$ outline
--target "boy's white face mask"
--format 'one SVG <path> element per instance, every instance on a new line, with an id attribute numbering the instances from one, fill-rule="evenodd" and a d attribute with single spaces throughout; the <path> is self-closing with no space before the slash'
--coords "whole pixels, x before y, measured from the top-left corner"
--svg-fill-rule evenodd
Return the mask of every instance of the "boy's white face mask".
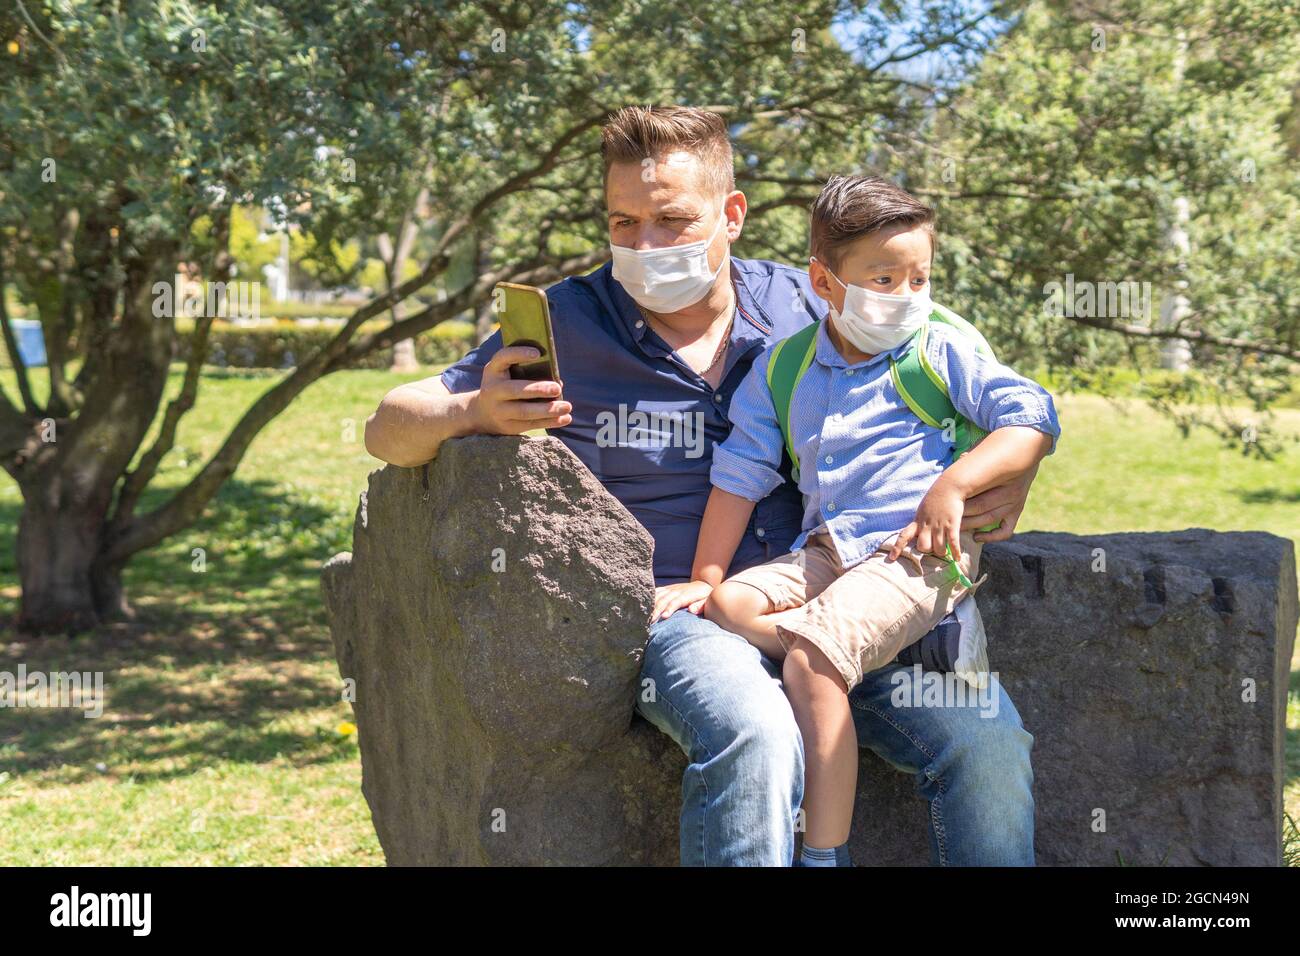
<path id="1" fill-rule="evenodd" d="M 724 255 L 717 269 L 709 270 L 708 249 L 726 222 L 725 209 L 709 239 L 684 244 L 640 250 L 611 244 L 612 275 L 641 306 L 655 313 L 672 313 L 697 302 L 707 294 L 728 258 Z"/>
<path id="2" fill-rule="evenodd" d="M 832 304 L 830 311 L 836 327 L 845 338 L 862 352 L 874 355 L 891 350 L 909 339 L 924 323 L 932 309 L 928 283 L 920 292 L 908 295 L 899 295 L 880 293 L 855 285 L 846 284 L 823 263 L 823 268 L 846 289 L 843 311 L 837 311 Z"/>

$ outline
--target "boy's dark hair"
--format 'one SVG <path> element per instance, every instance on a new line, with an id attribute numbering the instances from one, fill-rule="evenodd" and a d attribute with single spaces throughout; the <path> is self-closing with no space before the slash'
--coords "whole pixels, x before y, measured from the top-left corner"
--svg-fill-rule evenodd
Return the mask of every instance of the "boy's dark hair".
<path id="1" fill-rule="evenodd" d="M 717 192 L 728 193 L 734 189 L 733 155 L 726 124 L 721 115 L 702 108 L 669 106 L 631 106 L 620 109 L 609 118 L 602 128 L 601 152 L 606 175 L 613 162 L 641 163 L 647 158 L 657 160 L 676 150 L 685 150 L 701 159 L 707 184 Z"/>
<path id="2" fill-rule="evenodd" d="M 845 248 L 862 237 L 885 227 L 897 225 L 926 226 L 933 237 L 935 211 L 893 183 L 877 176 L 832 176 L 811 207 L 810 243 L 812 255 L 833 270 L 837 268 Z"/>

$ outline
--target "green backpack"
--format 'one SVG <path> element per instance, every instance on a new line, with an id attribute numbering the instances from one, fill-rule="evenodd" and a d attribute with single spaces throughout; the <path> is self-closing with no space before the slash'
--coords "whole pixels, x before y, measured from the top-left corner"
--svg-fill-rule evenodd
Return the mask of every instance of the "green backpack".
<path id="1" fill-rule="evenodd" d="M 931 322 L 940 322 L 975 340 L 977 351 L 992 356 L 992 351 L 984 337 L 971 323 L 945 307 L 935 304 L 927 320 L 913 336 L 912 345 L 899 360 L 890 359 L 891 377 L 900 395 L 913 413 L 929 426 L 943 429 L 950 421 L 954 431 L 955 457 L 959 457 L 985 436 L 986 432 L 957 412 L 949 396 L 948 385 L 927 359 L 926 347 Z M 816 336 L 820 323 L 814 322 L 779 342 L 774 349 L 767 370 L 767 380 L 774 407 L 792 465 L 792 476 L 797 483 L 799 476 L 799 464 L 790 429 L 790 411 L 795 390 L 812 361 L 816 347 Z"/>

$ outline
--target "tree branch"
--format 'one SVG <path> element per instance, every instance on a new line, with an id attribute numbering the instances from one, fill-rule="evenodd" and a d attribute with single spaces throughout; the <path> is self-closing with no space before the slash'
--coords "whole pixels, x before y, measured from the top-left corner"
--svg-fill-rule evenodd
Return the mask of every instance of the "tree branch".
<path id="1" fill-rule="evenodd" d="M 133 554 L 154 545 L 191 524 L 234 472 L 258 433 L 310 385 L 323 376 L 347 367 L 353 359 L 412 335 L 472 306 L 477 299 L 487 295 L 496 282 L 506 279 L 537 282 L 556 277 L 567 271 L 577 271 L 609 254 L 604 248 L 559 263 L 517 264 L 479 278 L 446 300 L 364 339 L 355 349 L 347 349 L 351 334 L 341 333 L 304 363 L 258 398 L 234 427 L 223 444 L 197 475 L 160 507 L 117 530 L 104 551 L 109 562 L 124 561 Z"/>
<path id="2" fill-rule="evenodd" d="M 601 247 L 585 254 L 557 262 L 547 262 L 543 257 L 488 273 L 442 302 L 435 303 L 402 321 L 357 340 L 330 368 L 330 372 L 347 367 L 371 352 L 388 347 L 403 339 L 412 337 L 456 315 L 487 297 L 498 282 L 507 281 L 536 285 L 547 283 L 567 275 L 580 274 L 609 258 L 608 247 Z"/>
<path id="3" fill-rule="evenodd" d="M 467 229 L 496 202 L 508 195 L 522 190 L 534 179 L 550 171 L 556 164 L 564 149 L 585 131 L 599 124 L 605 118 L 603 113 L 576 124 L 559 137 L 535 165 L 510 178 L 480 198 L 466 215 L 455 221 L 442 235 L 425 265 L 417 275 L 376 297 L 354 311 L 335 338 L 326 349 L 338 342 L 347 343 L 365 321 L 391 309 L 393 304 L 401 301 L 424 288 L 449 265 L 448 251 L 457 237 Z"/>
<path id="4" fill-rule="evenodd" d="M 180 391 L 167 405 L 157 438 L 143 456 L 136 468 L 125 476 L 109 526 L 118 529 L 132 518 L 140 497 L 154 477 L 164 457 L 173 448 L 180 420 L 194 407 L 200 384 L 202 367 L 207 355 L 210 331 L 218 310 L 205 309 L 196 321 L 191 337 L 189 353 Z M 229 251 L 231 215 L 231 207 L 227 205 L 213 212 L 214 247 L 210 271 L 210 281 L 227 283 L 233 273 L 234 260 Z"/>
<path id="5" fill-rule="evenodd" d="M 1217 336 L 1197 330 L 1185 329 L 1156 329 L 1138 325 L 1112 323 L 1102 319 L 1087 317 L 1061 316 L 1071 321 L 1091 327 L 1122 334 L 1127 336 L 1157 339 L 1179 339 L 1211 346 L 1220 347 L 1259 354 L 1273 355 L 1300 362 L 1300 350 L 1242 339 Z"/>
<path id="6" fill-rule="evenodd" d="M 568 129 L 556 139 L 535 165 L 516 174 L 483 196 L 469 211 L 450 226 L 439 241 L 435 256 L 443 255 L 460 234 L 469 228 L 495 203 L 509 194 L 520 191 L 532 181 L 552 170 L 557 164 L 564 150 L 582 134 L 602 123 L 608 114 L 602 111 L 600 114 L 588 117 Z"/>
<path id="7" fill-rule="evenodd" d="M 815 195 L 802 196 L 798 195 L 788 195 L 778 199 L 750 206 L 747 213 L 746 219 L 757 218 L 772 210 L 783 207 L 789 207 L 808 208 L 817 199 Z"/>

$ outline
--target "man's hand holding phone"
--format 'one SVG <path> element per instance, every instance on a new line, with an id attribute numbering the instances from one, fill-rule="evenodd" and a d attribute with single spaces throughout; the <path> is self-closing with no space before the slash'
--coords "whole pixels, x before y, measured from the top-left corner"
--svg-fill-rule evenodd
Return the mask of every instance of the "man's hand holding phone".
<path id="1" fill-rule="evenodd" d="M 531 347 L 503 347 L 484 366 L 479 392 L 473 400 L 474 418 L 482 433 L 491 434 L 514 435 L 534 430 L 565 426 L 571 422 L 572 404 L 561 399 L 562 388 L 559 382 L 510 378 L 510 366 L 538 360 L 540 351 Z"/>

